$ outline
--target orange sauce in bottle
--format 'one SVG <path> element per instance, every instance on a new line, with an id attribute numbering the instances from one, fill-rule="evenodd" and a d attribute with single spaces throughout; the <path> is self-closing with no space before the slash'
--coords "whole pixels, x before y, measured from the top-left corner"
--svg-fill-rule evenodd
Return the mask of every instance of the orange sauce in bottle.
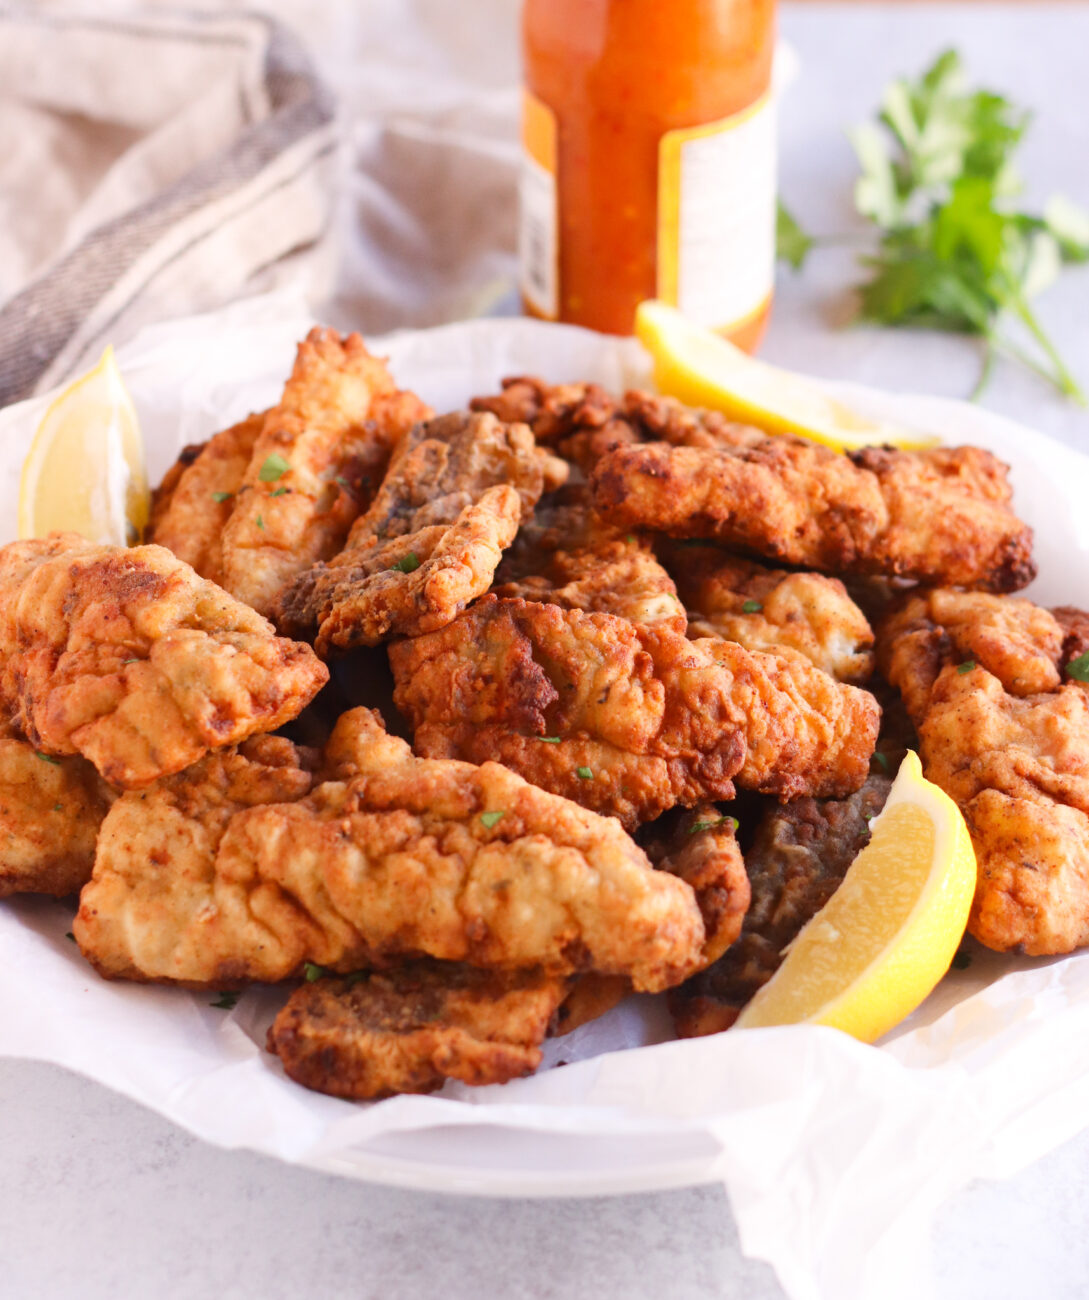
<path id="1" fill-rule="evenodd" d="M 637 303 L 658 296 L 751 350 L 760 340 L 770 307 L 774 261 L 775 145 L 770 82 L 775 33 L 774 0 L 524 0 L 523 35 L 526 83 L 520 245 L 523 299 L 529 313 L 618 334 L 630 334 Z"/>

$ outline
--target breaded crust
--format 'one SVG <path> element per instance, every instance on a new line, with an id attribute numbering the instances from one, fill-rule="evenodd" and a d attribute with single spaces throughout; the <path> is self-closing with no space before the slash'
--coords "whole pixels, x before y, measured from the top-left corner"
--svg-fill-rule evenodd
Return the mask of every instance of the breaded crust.
<path id="1" fill-rule="evenodd" d="M 804 655 L 814 665 L 838 680 L 863 685 L 874 672 L 873 632 L 867 620 L 838 579 L 819 574 L 772 569 L 706 544 L 662 542 L 658 549 L 668 570 L 675 576 L 678 592 L 688 612 L 690 637 L 718 636 L 756 651 L 773 654 L 784 648 Z"/>
<path id="2" fill-rule="evenodd" d="M 360 510 L 371 499 L 395 445 L 415 422 L 431 415 L 430 409 L 411 394 L 398 392 L 384 360 L 369 353 L 358 333 L 341 337 L 332 329 L 314 328 L 298 348 L 295 364 L 278 405 L 266 413 L 222 536 L 222 585 L 264 615 L 269 613 L 280 590 L 313 563 L 331 557 L 339 550 Z"/>
<path id="3" fill-rule="evenodd" d="M 83 758 L 51 758 L 38 752 L 26 742 L 11 735 L 0 739 L 0 898 L 17 893 L 36 893 L 61 897 L 77 892 L 91 877 L 98 829 L 115 795 Z"/>
<path id="4" fill-rule="evenodd" d="M 344 550 L 327 563 L 315 565 L 282 594 L 274 614 L 279 627 L 293 636 L 315 634 L 322 654 L 363 644 L 377 644 L 391 634 L 411 635 L 449 623 L 470 600 L 488 590 L 504 548 L 512 542 L 522 515 L 528 516 L 545 487 L 551 458 L 537 447 L 527 426 L 501 424 L 493 415 L 455 413 L 420 424 L 401 442 L 373 503 L 353 527 Z"/>
<path id="5" fill-rule="evenodd" d="M 1006 466 L 981 448 L 965 447 L 910 453 L 878 448 L 844 456 L 817 445 L 769 437 L 756 446 L 739 448 L 673 446 L 663 443 L 619 447 L 596 463 L 591 477 L 598 510 L 611 522 L 621 527 L 652 528 L 678 538 L 705 538 L 784 563 L 835 574 L 878 574 L 1006 592 L 1024 586 L 1035 576 L 1031 531 L 1010 509 Z"/>
<path id="6" fill-rule="evenodd" d="M 394 971 L 304 983 L 291 997 L 268 1031 L 267 1048 L 280 1058 L 289 1077 L 311 1089 L 348 1099 L 371 1100 L 401 1093 L 429 1093 L 450 1079 L 477 1086 L 501 1083 L 532 1073 L 541 1061 L 540 1045 L 568 985 L 565 979 L 532 971 L 499 973 L 456 964 L 420 962 Z"/>
<path id="7" fill-rule="evenodd" d="M 43 752 L 58 756 L 83 754 L 110 784 L 123 789 L 143 787 L 163 775 L 180 771 L 208 752 L 275 728 L 295 717 L 328 679 L 328 672 L 308 646 L 280 638 L 263 618 L 194 571 L 161 546 L 123 548 L 94 545 L 73 534 L 53 534 L 47 539 L 13 543 L 0 550 L 0 703 L 17 731 Z"/>
<path id="8" fill-rule="evenodd" d="M 500 970 L 536 967 L 558 977 L 589 970 L 629 976 L 636 988 L 653 992 L 680 981 L 698 967 L 706 933 L 693 891 L 682 879 L 656 870 L 618 824 L 530 785 L 505 767 L 416 759 L 405 742 L 388 735 L 368 709 L 343 714 L 329 744 L 317 785 L 294 758 L 273 767 L 264 754 L 218 754 L 140 795 L 118 799 L 101 830 L 93 880 L 84 890 L 74 932 L 83 952 L 103 975 L 214 987 L 297 976 L 309 961 L 339 973 L 399 964 L 421 955 Z"/>
<path id="9" fill-rule="evenodd" d="M 733 780 L 787 798 L 803 794 L 847 794 L 864 780 L 878 730 L 879 708 L 869 694 L 837 683 L 800 657 L 756 655 L 733 643 L 708 639 L 693 642 L 667 628 L 641 627 L 613 616 L 512 599 L 485 598 L 442 631 L 390 646 L 396 704 L 414 725 L 417 750 L 432 757 L 499 760 L 536 784 L 635 826 L 672 807 L 733 797 Z"/>
<path id="10" fill-rule="evenodd" d="M 908 597 L 878 627 L 878 659 L 889 680 L 898 688 L 917 727 L 924 773 L 959 803 L 977 855 L 977 886 L 968 928 L 983 944 L 1000 951 L 1019 950 L 1032 955 L 1063 953 L 1089 944 L 1089 697 L 1085 684 L 1067 673 L 1087 617 L 1079 611 L 1063 608 L 1061 620 L 1029 601 L 940 589 Z"/>

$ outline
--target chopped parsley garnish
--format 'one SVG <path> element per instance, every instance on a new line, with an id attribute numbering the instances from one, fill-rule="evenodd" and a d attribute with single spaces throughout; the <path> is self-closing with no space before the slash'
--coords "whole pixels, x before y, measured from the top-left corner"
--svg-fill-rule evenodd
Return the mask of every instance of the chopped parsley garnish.
<path id="1" fill-rule="evenodd" d="M 626 544 L 632 545 L 636 544 L 636 539 L 634 534 L 628 534 L 625 538 Z"/>
<path id="2" fill-rule="evenodd" d="M 142 662 L 138 657 L 131 657 L 122 661 L 123 666 L 135 663 Z"/>
<path id="3" fill-rule="evenodd" d="M 887 772 L 891 769 L 888 756 L 881 752 L 876 752 L 872 755 L 871 762 L 879 767 L 882 771 Z"/>
<path id="4" fill-rule="evenodd" d="M 258 515 L 255 520 L 257 528 L 264 531 L 265 525 L 262 516 Z"/>
<path id="5" fill-rule="evenodd" d="M 58 766 L 60 765 L 60 760 L 56 757 L 36 751 L 35 750 L 37 758 L 44 762 Z"/>
<path id="6" fill-rule="evenodd" d="M 74 943 L 76 942 L 76 940 L 73 932 L 70 931 L 65 934 L 66 939 L 67 939 Z"/>
<path id="7" fill-rule="evenodd" d="M 410 552 L 391 566 L 391 570 L 395 570 L 406 574 L 416 571 L 420 566 L 420 561 L 415 552 Z"/>
<path id="8" fill-rule="evenodd" d="M 323 977 L 327 974 L 326 968 L 312 962 L 306 962 L 304 966 L 304 975 L 306 982 L 314 982 Z"/>
<path id="9" fill-rule="evenodd" d="M 969 660 L 961 663 L 957 666 L 956 670 L 959 675 L 964 675 L 975 669 L 976 665 L 975 661 Z"/>
<path id="10" fill-rule="evenodd" d="M 698 821 L 691 826 L 688 832 L 690 835 L 717 828 L 727 823 L 731 823 L 732 829 L 736 832 L 739 828 L 739 821 L 734 817 L 726 815 L 713 820 L 706 820 Z"/>
<path id="11" fill-rule="evenodd" d="M 1069 662 L 1066 667 L 1066 674 L 1073 679 L 1084 682 L 1089 682 L 1089 650 Z"/>
<path id="12" fill-rule="evenodd" d="M 547 737 L 538 737 L 541 743 L 554 744 L 560 744 L 562 738 L 558 736 L 549 736 Z"/>
<path id="13" fill-rule="evenodd" d="M 231 1010 L 235 1007 L 240 997 L 239 992 L 228 991 L 224 991 L 220 993 L 218 1000 L 209 1004 L 214 1009 Z"/>
<path id="14" fill-rule="evenodd" d="M 63 811 L 63 805 L 60 803 L 56 803 L 53 807 L 53 811 L 58 813 Z"/>
<path id="15" fill-rule="evenodd" d="M 280 497 L 286 494 L 291 490 L 286 487 L 279 487 L 270 494 L 271 498 Z"/>
<path id="16" fill-rule="evenodd" d="M 215 503 L 221 504 L 233 498 L 234 494 L 231 492 L 217 491 L 212 493 L 212 498 Z"/>
<path id="17" fill-rule="evenodd" d="M 491 829 L 506 815 L 503 809 L 498 811 L 488 811 L 480 814 L 480 819 L 486 828 Z"/>
<path id="18" fill-rule="evenodd" d="M 754 599 L 748 599 L 743 603 L 742 608 L 743 613 L 749 614 L 761 612 L 763 608 L 762 602 Z"/>
<path id="19" fill-rule="evenodd" d="M 286 459 L 277 453 L 273 453 L 266 458 L 259 471 L 259 478 L 261 482 L 268 483 L 277 481 L 291 468 Z"/>
<path id="20" fill-rule="evenodd" d="M 954 969 L 961 970 L 967 969 L 971 964 L 971 954 L 964 950 L 958 950 L 954 956 L 951 964 Z"/>
<path id="21" fill-rule="evenodd" d="M 579 766 L 576 770 L 577 775 L 580 779 L 587 780 L 593 779 L 593 773 L 591 768 L 587 766 Z"/>

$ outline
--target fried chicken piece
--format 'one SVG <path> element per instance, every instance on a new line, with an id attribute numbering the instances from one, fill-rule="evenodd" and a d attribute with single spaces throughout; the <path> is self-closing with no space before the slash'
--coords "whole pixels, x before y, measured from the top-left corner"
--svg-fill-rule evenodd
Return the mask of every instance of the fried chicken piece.
<path id="1" fill-rule="evenodd" d="M 845 799 L 820 801 L 806 798 L 769 809 L 760 821 L 744 863 L 751 889 L 751 902 L 737 941 L 712 964 L 679 987 L 670 991 L 669 1006 L 680 1037 L 704 1036 L 730 1028 L 744 1006 L 778 969 L 787 946 L 832 896 L 856 856 L 869 839 L 869 822 L 883 807 L 892 783 L 885 777 L 870 777 L 860 790 Z"/>
<path id="2" fill-rule="evenodd" d="M 282 587 L 315 562 L 338 553 L 359 510 L 370 498 L 386 466 L 391 451 L 412 425 L 432 414 L 414 395 L 397 391 L 384 359 L 371 355 L 357 333 L 342 338 L 334 330 L 315 328 L 299 346 L 295 365 L 278 405 L 266 413 L 222 534 L 222 586 L 265 615 Z"/>
<path id="3" fill-rule="evenodd" d="M 523 514 L 528 514 L 553 476 L 552 458 L 538 448 L 526 426 L 502 424 L 493 415 L 453 413 L 419 425 L 402 441 L 371 507 L 353 526 L 346 548 L 330 562 L 315 565 L 282 595 L 275 614 L 279 626 L 290 634 L 303 635 L 316 631 L 319 654 L 377 643 L 394 634 L 409 635 L 441 627 L 490 586 L 504 548 L 512 542 Z"/>
<path id="4" fill-rule="evenodd" d="M 1082 682 L 1062 677 L 1070 640 L 1087 616 L 1064 608 L 1062 622 L 1030 601 L 937 589 L 910 597 L 878 627 L 878 663 L 900 692 L 916 725 L 924 773 L 959 803 L 976 851 L 978 877 L 968 930 L 990 948 L 1039 955 L 1062 953 L 1089 944 L 1089 697 Z"/>
<path id="5" fill-rule="evenodd" d="M 159 546 L 122 548 L 94 545 L 75 535 L 55 533 L 46 539 L 14 543 L 0 549 L 0 706 L 17 731 L 37 749 L 54 756 L 83 754 L 113 786 L 131 790 L 189 765 L 208 752 L 282 725 L 297 715 L 326 681 L 329 673 L 307 646 L 276 637 L 269 623 Z"/>
<path id="6" fill-rule="evenodd" d="M 441 631 L 389 646 L 397 706 L 413 725 L 417 750 L 432 758 L 496 759 L 538 785 L 635 827 L 674 806 L 734 797 L 733 781 L 787 798 L 800 793 L 843 794 L 863 781 L 877 732 L 879 709 L 867 693 L 834 682 L 798 656 L 791 661 L 752 653 L 733 643 L 708 639 L 693 642 L 667 629 L 642 627 L 612 616 L 489 596 Z"/>
<path id="7" fill-rule="evenodd" d="M 941 448 L 915 453 L 872 447 L 845 456 L 808 441 L 735 424 L 716 412 L 691 409 L 672 399 L 634 391 L 617 401 L 595 385 L 547 386 L 537 379 L 509 379 L 498 397 L 475 399 L 474 406 L 528 421 L 538 439 L 575 462 L 591 478 L 600 512 L 618 528 L 647 527 L 679 537 L 708 538 L 790 564 L 835 573 L 880 574 L 1009 591 L 1032 580 L 1031 531 L 1011 513 L 1007 468 L 987 452 L 973 447 Z"/>
<path id="8" fill-rule="evenodd" d="M 905 598 L 882 623 L 881 665 L 888 680 L 898 688 L 917 727 L 925 717 L 934 685 L 946 664 L 977 663 L 1001 681 L 1006 692 L 1021 697 L 1058 690 L 1061 683 L 1059 667 L 1065 636 L 1064 628 L 1052 614 L 1027 600 L 938 589 Z"/>
<path id="9" fill-rule="evenodd" d="M 651 828 L 643 845 L 656 868 L 680 877 L 693 888 L 703 918 L 706 936 L 701 957 L 703 968 L 717 960 L 738 937 L 750 898 L 750 886 L 736 837 L 737 821 L 732 816 L 720 814 L 714 805 L 704 805 L 677 815 L 668 815 Z M 552 1032 L 559 1037 L 603 1015 L 633 991 L 630 981 L 621 977 L 592 974 L 577 978 L 559 1008 Z"/>
<path id="10" fill-rule="evenodd" d="M 500 395 L 472 399 L 472 409 L 491 411 L 503 419 L 517 419 L 529 424 L 538 440 L 578 466 L 587 475 L 599 460 L 617 447 L 662 440 L 678 445 L 739 447 L 760 443 L 768 436 L 753 427 L 734 423 L 718 412 L 693 410 L 672 399 L 633 390 L 618 401 L 597 384 L 548 385 L 536 377 L 505 378 Z"/>
<path id="11" fill-rule="evenodd" d="M 495 580 L 500 585 L 547 573 L 556 552 L 595 551 L 621 539 L 633 545 L 638 539 L 635 533 L 625 532 L 605 523 L 595 510 L 589 486 L 584 480 L 573 478 L 560 488 L 544 495 L 528 517 L 523 517 L 516 540 L 505 553 Z"/>
<path id="12" fill-rule="evenodd" d="M 83 952 L 104 976 L 218 987 L 250 980 L 275 981 L 299 974 L 308 960 L 341 974 L 424 956 L 506 971 L 535 967 L 558 977 L 588 970 L 627 975 L 638 989 L 655 992 L 685 978 L 698 965 L 706 933 L 691 887 L 651 864 L 618 824 L 535 788 L 499 764 L 473 765 L 417 759 L 404 741 L 388 735 L 368 709 L 343 714 L 327 747 L 320 781 L 308 790 L 308 776 L 290 765 L 272 774 L 257 772 L 245 754 L 214 756 L 138 797 L 126 795 L 115 804 L 101 830 L 93 880 L 84 890 L 74 932 Z M 265 779 L 296 785 L 287 795 L 259 788 Z"/>
<path id="13" fill-rule="evenodd" d="M 435 631 L 450 622 L 470 601 L 488 589 L 503 552 L 516 535 L 521 508 L 517 491 L 506 485 L 487 489 L 476 502 L 468 504 L 450 524 L 435 525 L 346 553 L 327 568 L 311 570 L 300 579 L 277 611 L 281 627 L 305 630 L 307 614 L 298 619 L 297 610 L 309 610 L 321 599 L 320 629 L 315 644 L 322 657 L 360 645 L 377 645 L 391 636 Z"/>
<path id="14" fill-rule="evenodd" d="M 31 745 L 6 728 L 0 731 L 0 898 L 17 893 L 37 893 L 60 897 L 77 892 L 91 876 L 98 829 L 115 795 L 90 764 L 80 758 L 55 758 L 38 753 Z"/>
<path id="15" fill-rule="evenodd" d="M 215 435 L 207 443 L 184 449 L 178 461 L 168 472 L 155 494 L 146 540 L 167 548 L 204 578 L 223 586 L 223 533 L 231 514 L 267 414 L 262 411 Z"/>
<path id="16" fill-rule="evenodd" d="M 494 594 L 500 597 L 516 597 L 555 604 L 562 608 L 611 614 L 646 626 L 662 626 L 683 635 L 687 627 L 687 618 L 673 581 L 648 547 L 642 546 L 633 535 L 628 539 L 612 541 L 595 546 L 571 550 L 555 549 L 540 573 L 494 587 Z"/>
<path id="17" fill-rule="evenodd" d="M 491 412 L 503 420 L 528 424 L 540 444 L 553 446 L 559 454 L 588 473 L 596 459 L 619 445 L 639 441 L 641 435 L 625 418 L 620 404 L 597 384 L 580 383 L 551 386 L 534 377 L 505 378 L 501 394 L 473 398 L 470 404 L 472 410 Z"/>
<path id="18" fill-rule="evenodd" d="M 591 475 L 597 508 L 617 526 L 653 528 L 675 537 L 706 538 L 789 564 L 833 573 L 878 574 L 1007 591 L 1026 585 L 1036 573 L 1031 557 L 1031 530 L 1012 514 L 1006 467 L 987 452 L 973 447 L 943 448 L 913 453 L 871 448 L 845 456 L 818 445 L 771 436 L 756 445 L 744 448 L 671 446 L 661 443 L 617 448 L 598 462 Z"/>
<path id="19" fill-rule="evenodd" d="M 872 628 L 839 580 L 815 573 L 796 573 L 772 569 L 709 546 L 663 542 L 660 552 L 669 571 L 675 576 L 680 596 L 688 612 L 690 637 L 712 636 L 734 641 L 751 650 L 774 654 L 785 648 L 804 655 L 811 663 L 837 680 L 861 684 L 871 676 L 874 665 Z"/>
<path id="20" fill-rule="evenodd" d="M 645 843 L 646 853 L 657 869 L 676 875 L 692 887 L 703 918 L 706 936 L 702 956 L 704 966 L 714 962 L 736 941 L 741 932 L 743 919 L 750 904 L 750 886 L 736 834 L 738 823 L 731 815 L 723 814 L 712 804 L 704 804 L 673 817 L 671 827 L 653 826 Z"/>
<path id="21" fill-rule="evenodd" d="M 419 962 L 397 970 L 343 979 L 322 978 L 298 988 L 268 1031 L 267 1050 L 279 1056 L 289 1077 L 309 1088 L 348 1099 L 370 1100 L 402 1093 L 429 1093 L 451 1079 L 480 1087 L 530 1075 L 540 1063 L 542 1043 L 569 981 L 534 971 L 496 972 L 453 963 Z"/>

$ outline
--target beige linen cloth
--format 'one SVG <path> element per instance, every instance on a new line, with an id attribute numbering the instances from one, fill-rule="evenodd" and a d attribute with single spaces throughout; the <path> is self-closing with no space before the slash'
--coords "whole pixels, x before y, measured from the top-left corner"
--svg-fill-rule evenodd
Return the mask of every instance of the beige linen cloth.
<path id="1" fill-rule="evenodd" d="M 178 0 L 144 0 L 144 5 L 43 0 L 17 9 L 0 0 L 0 405 L 65 380 L 94 362 L 107 342 L 122 343 L 144 324 L 204 309 L 290 281 L 302 289 L 319 319 L 373 334 L 517 308 L 515 250 L 519 103 L 518 0 L 257 0 L 263 14 L 251 13 L 253 0 L 193 0 L 193 11 L 177 12 Z"/>
<path id="2" fill-rule="evenodd" d="M 208 308 L 271 283 L 267 272 L 296 250 L 313 249 L 328 224 L 337 141 L 333 101 L 295 35 L 274 20 L 240 13 L 181 14 L 162 11 L 73 12 L 50 7 L 0 8 L 0 405 L 47 388 L 93 361 L 106 343 L 119 341 L 150 321 Z"/>

